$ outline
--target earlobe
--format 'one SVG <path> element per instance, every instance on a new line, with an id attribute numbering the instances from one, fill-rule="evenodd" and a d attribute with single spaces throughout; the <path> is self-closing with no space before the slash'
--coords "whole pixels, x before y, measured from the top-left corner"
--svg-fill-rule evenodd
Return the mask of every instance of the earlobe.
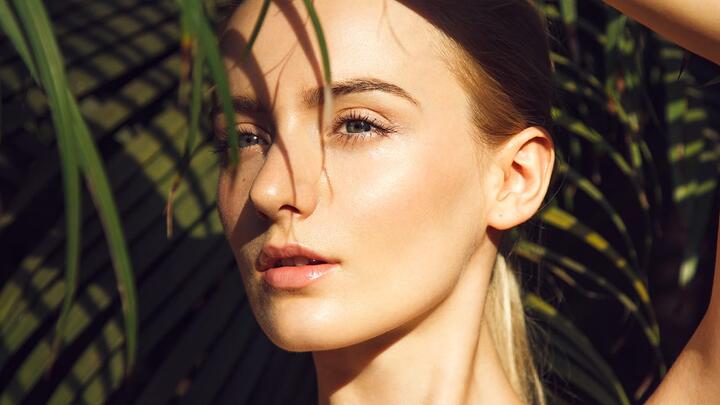
<path id="1" fill-rule="evenodd" d="M 540 127 L 529 127 L 514 135 L 497 150 L 495 162 L 502 172 L 502 180 L 495 182 L 495 188 L 491 191 L 494 198 L 493 205 L 490 210 L 488 220 L 488 225 L 499 230 L 506 230 L 522 223 L 530 219 L 541 205 L 548 188 L 553 167 L 554 159 L 554 145 L 552 139 L 546 130 Z"/>

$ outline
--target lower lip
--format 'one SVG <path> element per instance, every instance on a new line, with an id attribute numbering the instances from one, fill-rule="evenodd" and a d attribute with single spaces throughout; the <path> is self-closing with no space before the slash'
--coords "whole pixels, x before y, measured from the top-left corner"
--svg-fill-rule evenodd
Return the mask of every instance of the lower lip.
<path id="1" fill-rule="evenodd" d="M 263 279 L 271 286 L 278 289 L 297 289 L 305 287 L 321 278 L 336 268 L 337 264 L 333 263 L 326 264 L 297 266 L 290 266 L 271 268 L 263 272 Z"/>

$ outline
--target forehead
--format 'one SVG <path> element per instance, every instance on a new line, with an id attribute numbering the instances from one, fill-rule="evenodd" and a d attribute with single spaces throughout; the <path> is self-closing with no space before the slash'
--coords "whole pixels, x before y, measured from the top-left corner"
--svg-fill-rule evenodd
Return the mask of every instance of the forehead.
<path id="1" fill-rule="evenodd" d="M 316 0 L 315 4 L 327 42 L 333 81 L 339 81 L 363 77 L 373 77 L 392 83 L 411 92 L 417 99 L 429 99 L 446 96 L 449 88 L 459 86 L 437 50 L 439 32 L 422 17 L 398 2 L 385 0 Z M 259 16 L 262 0 L 247 0 L 234 12 L 222 37 L 222 47 L 233 93 L 254 96 L 262 101 L 275 103 L 277 99 L 287 94 L 298 98 L 304 89 L 322 85 L 322 63 L 316 35 L 302 1 L 281 0 L 272 2 L 252 51 L 240 64 L 240 56 Z"/>

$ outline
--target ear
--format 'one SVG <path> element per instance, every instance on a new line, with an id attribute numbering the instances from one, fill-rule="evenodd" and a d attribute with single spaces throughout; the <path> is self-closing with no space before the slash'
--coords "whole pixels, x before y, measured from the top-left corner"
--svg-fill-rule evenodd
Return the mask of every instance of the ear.
<path id="1" fill-rule="evenodd" d="M 514 135 L 494 151 L 487 185 L 491 188 L 488 195 L 492 197 L 489 202 L 488 225 L 499 230 L 506 230 L 524 222 L 531 218 L 540 207 L 548 188 L 555 158 L 553 141 L 545 129 L 540 127 L 529 127 Z"/>

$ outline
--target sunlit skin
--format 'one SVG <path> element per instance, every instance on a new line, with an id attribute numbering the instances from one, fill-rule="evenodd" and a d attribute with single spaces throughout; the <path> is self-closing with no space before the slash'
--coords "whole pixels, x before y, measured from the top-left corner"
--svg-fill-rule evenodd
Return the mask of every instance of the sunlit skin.
<path id="1" fill-rule="evenodd" d="M 274 2 L 251 54 L 242 64 L 238 58 L 260 11 L 260 0 L 247 0 L 232 15 L 222 42 L 232 95 L 239 100 L 255 100 L 260 109 L 240 108 L 236 116 L 242 141 L 238 166 L 224 166 L 219 175 L 217 194 L 218 212 L 239 268 L 251 307 L 263 331 L 277 346 L 290 351 L 311 351 L 316 365 L 320 404 L 431 404 L 518 403 L 494 351 L 482 314 L 491 272 L 502 231 L 528 220 L 538 209 L 547 190 L 554 159 L 553 142 L 543 129 L 531 127 L 513 136 L 492 150 L 476 142 L 477 130 L 472 124 L 467 94 L 439 51 L 439 35 L 435 28 L 400 2 L 380 0 L 346 1 L 314 1 L 327 36 L 335 93 L 330 125 L 322 127 L 322 106 L 307 99 L 322 85 L 320 53 L 302 2 Z M 299 243 L 339 263 L 338 269 L 300 290 L 284 291 L 269 287 L 254 266 L 261 247 L 265 244 Z M 217 119 L 218 135 L 222 140 L 222 119 Z"/>

